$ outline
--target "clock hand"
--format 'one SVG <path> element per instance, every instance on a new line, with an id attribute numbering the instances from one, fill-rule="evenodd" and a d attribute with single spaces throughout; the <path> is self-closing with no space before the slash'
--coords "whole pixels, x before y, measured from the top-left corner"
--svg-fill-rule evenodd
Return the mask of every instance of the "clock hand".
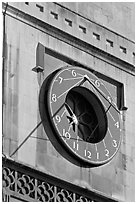
<path id="1" fill-rule="evenodd" d="M 73 116 L 74 114 L 72 110 L 69 105 L 65 102 L 65 106 L 70 115 Z"/>
<path id="2" fill-rule="evenodd" d="M 89 137 L 85 138 L 85 137 L 82 131 L 79 126 L 79 128 L 83 136 L 83 138 L 84 140 L 89 139 L 92 136 L 92 134 Z M 87 127 L 89 129 L 89 126 L 88 125 L 80 121 L 79 119 L 79 124 L 84 126 L 84 127 Z M 85 139 L 84 138 L 85 138 Z"/>
<path id="3" fill-rule="evenodd" d="M 53 114 L 52 118 L 56 116 L 56 115 L 63 107 L 64 105 L 71 116 L 74 115 L 74 114 L 69 105 L 65 102 L 66 103 L 63 103 L 57 111 Z"/>
<path id="4" fill-rule="evenodd" d="M 114 122 L 115 120 L 111 113 L 109 111 L 109 114 L 113 120 Z M 99 95 L 96 90 L 95 91 L 97 94 L 101 102 L 103 103 L 101 97 L 100 99 Z M 106 109 L 107 109 L 107 108 L 105 104 L 103 104 Z M 110 104 L 109 108 L 113 105 L 111 104 Z M 109 110 L 105 111 L 107 112 Z M 93 88 L 94 90 L 94 87 Z"/>
<path id="5" fill-rule="evenodd" d="M 72 124 L 73 128 L 73 129 L 75 133 L 75 122 L 74 122 L 76 119 L 76 117 L 69 105 L 65 102 L 66 103 L 63 103 L 61 107 L 56 111 L 52 117 L 53 119 L 59 111 L 64 107 L 62 106 L 65 106 L 70 115 L 71 116 L 67 116 L 67 117 L 70 121 L 70 127 Z"/>
<path id="6" fill-rule="evenodd" d="M 80 77 L 74 78 L 70 78 L 62 79 L 65 81 L 78 79 L 82 79 L 84 77 L 82 76 Z"/>
<path id="7" fill-rule="evenodd" d="M 119 113 L 120 113 L 118 109 L 106 98 L 102 92 L 102 91 L 99 90 L 89 78 L 88 76 L 83 77 L 86 79 L 84 80 L 86 80 L 99 92 L 105 99 L 105 101 L 106 99 L 108 103 Z"/>
<path id="8" fill-rule="evenodd" d="M 64 102 L 57 111 L 53 114 L 52 118 L 54 118 L 58 112 L 62 109 L 65 104 Z"/>
<path id="9" fill-rule="evenodd" d="M 73 131 L 75 132 L 76 127 L 75 129 L 77 119 L 75 115 L 70 107 L 66 102 L 65 105 L 65 106 L 70 115 L 71 116 L 67 116 L 67 117 L 71 122 L 70 123 L 73 127 Z"/>
<path id="10" fill-rule="evenodd" d="M 59 95 L 57 98 L 59 98 L 62 97 L 66 93 L 67 93 L 68 91 L 71 90 L 73 87 L 77 86 L 79 84 L 80 87 L 86 81 L 86 78 L 84 77 L 82 78 L 83 79 L 77 82 L 76 84 L 73 85 L 72 87 L 71 87 L 61 94 L 61 95 Z M 79 83 L 80 83 L 80 84 Z"/>
<path id="11" fill-rule="evenodd" d="M 71 126 L 73 126 L 73 121 L 71 121 L 69 125 L 68 133 L 70 130 Z"/>
<path id="12" fill-rule="evenodd" d="M 75 132 L 77 136 L 77 143 L 79 138 L 78 133 L 78 124 L 75 124 Z"/>
<path id="13" fill-rule="evenodd" d="M 83 141 L 84 139 L 84 135 L 82 130 L 80 126 L 79 127 L 78 129 L 82 136 Z"/>
<path id="14" fill-rule="evenodd" d="M 98 128 L 99 124 L 99 121 L 96 126 L 88 138 L 89 140 L 90 138 L 96 130 Z M 111 105 L 110 105 L 104 114 L 105 115 L 108 111 L 110 109 Z"/>

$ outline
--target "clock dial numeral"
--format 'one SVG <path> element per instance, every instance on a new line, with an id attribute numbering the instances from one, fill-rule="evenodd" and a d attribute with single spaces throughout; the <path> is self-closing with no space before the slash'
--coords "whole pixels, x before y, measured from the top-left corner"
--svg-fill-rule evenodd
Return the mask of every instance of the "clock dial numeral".
<path id="1" fill-rule="evenodd" d="M 63 78 L 59 76 L 59 84 L 61 84 L 63 80 Z"/>
<path id="2" fill-rule="evenodd" d="M 95 83 L 96 87 L 100 88 L 98 87 L 100 87 L 100 83 L 99 80 L 95 80 Z"/>
<path id="3" fill-rule="evenodd" d="M 63 135 L 66 139 L 70 139 L 71 137 L 70 133 L 68 132 L 64 129 L 63 130 Z"/>
<path id="4" fill-rule="evenodd" d="M 71 72 L 73 77 L 76 77 L 77 75 L 75 71 L 76 70 L 72 70 L 72 72 Z"/>
<path id="5" fill-rule="evenodd" d="M 79 149 L 79 144 L 77 142 L 73 142 L 73 148 L 77 150 Z"/>
<path id="6" fill-rule="evenodd" d="M 109 156 L 109 150 L 107 149 L 105 149 L 105 154 L 108 158 Z"/>
<path id="7" fill-rule="evenodd" d="M 57 98 L 56 94 L 52 94 L 52 101 L 55 102 L 57 101 Z"/>
<path id="8" fill-rule="evenodd" d="M 97 152 L 97 160 L 99 160 L 99 152 Z"/>
<path id="9" fill-rule="evenodd" d="M 55 116 L 55 117 L 58 123 L 60 123 L 61 119 L 62 118 L 58 115 Z"/>
<path id="10" fill-rule="evenodd" d="M 118 129 L 119 127 L 119 122 L 116 122 L 115 125 Z"/>
<path id="11" fill-rule="evenodd" d="M 117 147 L 117 141 L 115 140 L 114 139 L 112 143 L 113 147 Z"/>
<path id="12" fill-rule="evenodd" d="M 85 149 L 85 157 L 89 157 L 87 158 L 91 159 L 91 154 L 92 156 L 91 151 Z"/>

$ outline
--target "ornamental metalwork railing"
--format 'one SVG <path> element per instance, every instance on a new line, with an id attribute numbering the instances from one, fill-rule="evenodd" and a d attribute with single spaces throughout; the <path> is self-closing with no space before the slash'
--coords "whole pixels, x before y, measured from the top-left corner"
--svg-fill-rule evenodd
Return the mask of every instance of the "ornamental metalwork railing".
<path id="1" fill-rule="evenodd" d="M 109 198 L 107 198 L 102 195 L 96 193 L 72 184 L 46 174 L 30 167 L 26 166 L 25 165 L 9 159 L 5 158 L 3 160 L 3 191 L 2 193 L 4 202 L 9 202 L 12 200 L 26 201 L 37 202 L 90 202 L 105 201 L 103 202 L 110 201 L 116 201 Z"/>

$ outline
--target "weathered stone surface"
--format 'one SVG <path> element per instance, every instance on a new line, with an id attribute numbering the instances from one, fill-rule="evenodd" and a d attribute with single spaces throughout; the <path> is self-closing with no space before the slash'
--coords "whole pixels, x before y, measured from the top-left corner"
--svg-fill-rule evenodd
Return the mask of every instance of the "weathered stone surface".
<path id="1" fill-rule="evenodd" d="M 4 87 L 4 139 L 4 153 L 8 155 L 12 153 L 25 139 L 30 134 L 29 138 L 13 157 L 29 165 L 35 166 L 45 172 L 58 177 L 67 181 L 84 187 L 90 189 L 94 189 L 120 200 L 125 201 L 134 201 L 134 179 L 135 169 L 134 165 L 135 161 L 135 133 L 134 128 L 135 124 L 134 117 L 135 107 L 134 88 L 134 73 L 127 72 L 114 65 L 78 48 L 73 41 L 73 45 L 54 37 L 39 29 L 37 25 L 33 27 L 26 24 L 26 21 L 22 22 L 14 19 L 9 16 L 6 16 L 7 53 L 5 70 Z M 118 153 L 110 163 L 100 167 L 87 169 L 73 165 L 61 156 L 52 145 L 41 124 L 36 130 L 35 128 L 41 121 L 39 113 L 39 106 L 38 101 L 40 88 L 43 81 L 50 73 L 63 66 L 76 62 L 88 67 L 93 70 L 98 72 L 103 78 L 103 75 L 109 78 L 111 82 L 104 82 L 113 96 L 116 103 L 117 97 L 117 87 L 111 83 L 113 81 L 124 84 L 124 97 L 125 103 L 128 109 L 124 114 L 122 113 L 123 118 L 122 123 L 122 144 Z M 134 26 L 129 22 L 133 21 L 133 4 L 127 3 L 91 3 L 62 3 L 61 4 L 66 6 L 72 10 L 77 12 L 112 30 L 124 35 L 130 39 L 134 40 Z M 86 29 L 87 41 L 102 49 L 102 47 L 112 54 L 117 53 L 122 42 L 120 38 L 109 33 L 109 37 L 115 42 L 119 42 L 119 44 L 111 48 L 106 45 L 104 40 L 106 36 L 106 30 L 96 27 L 96 30 L 103 33 L 100 41 L 91 38 L 91 31 L 95 26 L 91 26 L 87 23 L 88 30 Z M 60 26 L 66 29 L 66 32 L 73 34 L 84 40 L 86 34 L 76 28 L 79 24 L 85 26 L 85 22 L 73 13 L 71 16 L 69 12 L 66 18 L 73 20 L 72 24 L 72 28 L 65 24 L 61 18 L 59 22 L 55 19 L 50 20 L 56 28 Z M 36 66 L 36 48 L 38 43 L 42 43 L 46 49 L 52 49 L 54 56 L 45 53 L 44 60 L 44 73 L 37 73 L 31 70 Z M 48 18 L 48 6 L 58 12 L 63 17 L 65 12 L 63 8 L 59 10 L 55 4 L 42 3 L 47 16 L 43 17 L 43 12 L 39 12 L 39 18 Z M 31 3 L 34 17 L 38 9 L 35 4 Z M 58 56 L 54 53 L 56 52 L 65 57 L 61 59 L 54 58 Z M 22 4 L 24 9 L 29 13 L 29 6 Z M 130 51 L 132 50 L 129 44 L 126 44 Z M 15 5 L 21 7 L 20 2 Z M 124 53 L 120 53 L 124 60 Z M 126 60 L 132 60 L 126 57 Z"/>

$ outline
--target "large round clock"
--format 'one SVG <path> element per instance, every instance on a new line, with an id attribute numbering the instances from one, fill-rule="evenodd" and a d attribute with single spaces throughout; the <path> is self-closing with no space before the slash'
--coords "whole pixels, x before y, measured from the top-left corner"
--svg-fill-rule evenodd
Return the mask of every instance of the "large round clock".
<path id="1" fill-rule="evenodd" d="M 119 111 L 116 105 L 113 100 L 111 95 L 102 82 L 90 71 L 84 68 L 71 66 L 63 68 L 57 70 L 48 76 L 43 83 L 40 92 L 39 103 L 40 113 L 46 133 L 56 149 L 66 158 L 70 161 L 78 165 L 88 167 L 92 167 L 101 165 L 106 163 L 110 161 L 114 156 L 118 150 L 120 145 L 121 137 L 120 130 L 120 122 Z"/>

